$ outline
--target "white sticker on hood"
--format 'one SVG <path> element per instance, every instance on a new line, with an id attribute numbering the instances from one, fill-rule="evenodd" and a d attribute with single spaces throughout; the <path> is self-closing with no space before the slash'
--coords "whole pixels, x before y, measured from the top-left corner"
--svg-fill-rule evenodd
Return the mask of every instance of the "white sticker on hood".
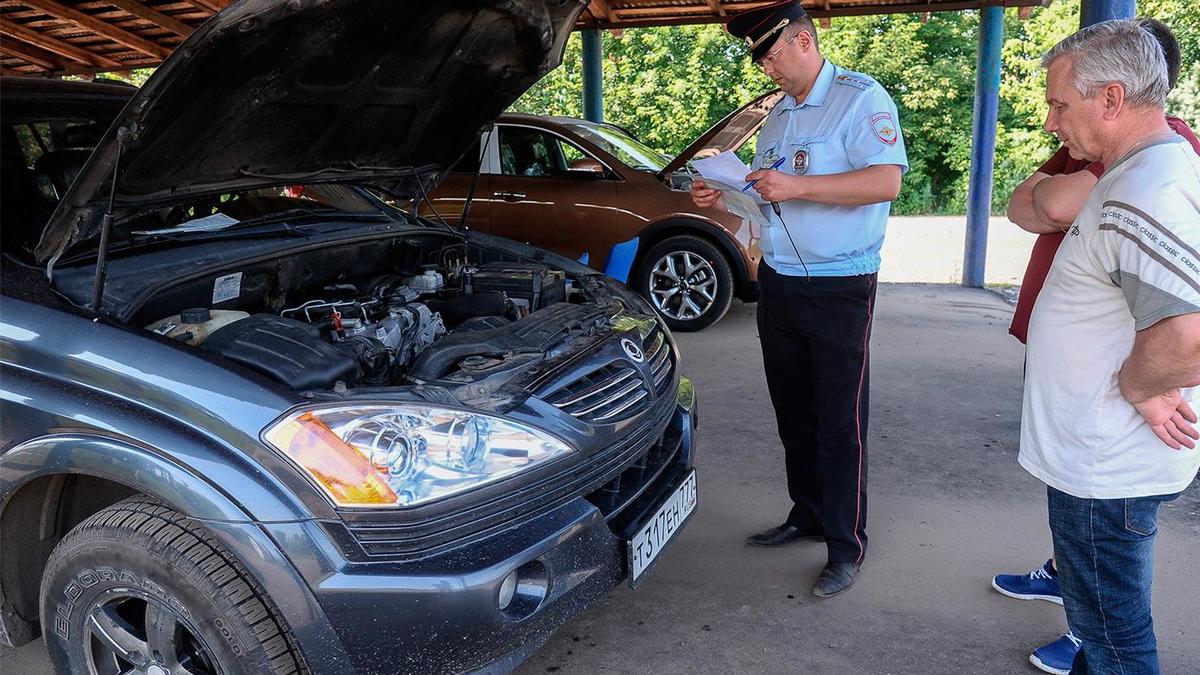
<path id="1" fill-rule="evenodd" d="M 240 295 L 240 290 L 242 278 L 242 272 L 232 274 L 219 277 L 215 280 L 213 290 L 212 303 L 217 304 L 228 300 L 237 299 Z"/>

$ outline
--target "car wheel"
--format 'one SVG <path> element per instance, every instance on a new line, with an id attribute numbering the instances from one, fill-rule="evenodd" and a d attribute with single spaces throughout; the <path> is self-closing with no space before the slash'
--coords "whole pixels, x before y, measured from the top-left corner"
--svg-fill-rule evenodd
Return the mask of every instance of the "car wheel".
<path id="1" fill-rule="evenodd" d="M 44 572 L 41 599 L 41 621 L 51 661 L 58 673 L 99 675 L 137 673 L 152 675 L 269 673 L 275 675 L 304 672 L 301 659 L 272 602 L 233 557 L 206 530 L 158 501 L 135 496 L 99 512 L 72 529 L 55 548 Z"/>
<path id="2" fill-rule="evenodd" d="M 731 266 L 724 254 L 709 241 L 693 235 L 677 235 L 664 240 L 651 247 L 643 257 L 638 274 L 638 290 L 645 296 L 671 329 L 686 332 L 700 330 L 718 321 L 727 311 L 732 301 L 734 281 Z"/>

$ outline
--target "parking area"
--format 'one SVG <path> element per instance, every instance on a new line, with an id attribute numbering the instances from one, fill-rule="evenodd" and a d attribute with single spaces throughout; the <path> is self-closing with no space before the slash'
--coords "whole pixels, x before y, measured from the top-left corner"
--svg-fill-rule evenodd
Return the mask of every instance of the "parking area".
<path id="1" fill-rule="evenodd" d="M 758 352 L 753 305 L 735 303 L 726 319 L 704 332 L 677 335 L 686 372 L 700 393 L 699 511 L 639 590 L 620 588 L 605 602 L 568 624 L 518 672 L 555 673 L 1034 673 L 1027 653 L 1065 631 L 1063 611 L 1050 603 L 1012 601 L 989 588 L 994 573 L 1029 571 L 1051 555 L 1043 486 L 1016 465 L 1021 389 L 1022 347 L 1005 333 L 1012 309 L 996 293 L 951 286 L 885 284 L 880 287 L 873 343 L 870 455 L 869 555 L 860 582 L 844 595 L 822 602 L 808 592 L 826 557 L 822 544 L 802 543 L 776 551 L 744 546 L 744 536 L 782 521 L 787 505 L 783 463 Z M 1196 569 L 1200 569 L 1200 489 L 1194 486 L 1164 509 L 1160 523 L 1154 593 L 1156 622 L 1164 673 L 1192 672 L 1200 659 L 1200 630 L 1195 621 Z"/>
<path id="2" fill-rule="evenodd" d="M 1016 465 L 1021 389 L 1022 347 L 1005 333 L 1012 309 L 997 293 L 951 286 L 960 273 L 963 222 L 961 218 L 894 218 L 889 226 L 873 341 L 870 447 L 869 555 L 861 581 L 846 595 L 820 602 L 808 591 L 826 556 L 822 544 L 804 543 L 780 550 L 750 549 L 743 537 L 783 519 L 787 502 L 781 453 L 763 376 L 753 306 L 736 301 L 726 319 L 699 333 L 677 334 L 685 373 L 695 381 L 700 398 L 699 511 L 636 592 L 620 586 L 609 598 L 563 627 L 518 672 L 528 675 L 539 673 L 1034 673 L 1027 652 L 1066 630 L 1062 610 L 1045 602 L 1020 602 L 1004 598 L 989 588 L 991 574 L 1031 570 L 1051 554 L 1042 486 Z M 1196 596 L 1195 570 L 1200 569 L 1200 489 L 1195 485 L 1162 512 L 1156 564 L 1155 609 L 1164 673 L 1189 673 L 1200 660 L 1200 630 L 1193 618 Z M 990 226 L 988 283 L 1018 282 L 1033 239 L 998 217 Z M 37 675 L 49 672 L 42 640 L 0 655 L 0 673 Z"/>

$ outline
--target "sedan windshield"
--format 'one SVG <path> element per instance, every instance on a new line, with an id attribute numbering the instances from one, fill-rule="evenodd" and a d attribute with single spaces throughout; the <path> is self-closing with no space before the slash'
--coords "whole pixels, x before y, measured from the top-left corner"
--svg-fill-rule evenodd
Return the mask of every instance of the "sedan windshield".
<path id="1" fill-rule="evenodd" d="M 598 146 L 627 165 L 638 170 L 658 172 L 667 165 L 669 159 L 645 145 L 618 127 L 607 125 L 576 124 L 571 126 L 572 130 L 588 141 Z"/>

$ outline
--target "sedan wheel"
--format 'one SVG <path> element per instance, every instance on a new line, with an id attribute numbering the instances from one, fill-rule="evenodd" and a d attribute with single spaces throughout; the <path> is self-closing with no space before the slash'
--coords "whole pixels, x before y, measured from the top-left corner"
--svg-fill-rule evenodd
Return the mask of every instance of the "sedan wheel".
<path id="1" fill-rule="evenodd" d="M 644 254 L 637 278 L 638 290 L 645 296 L 671 329 L 684 332 L 700 330 L 714 323 L 724 315 L 731 304 L 734 282 L 731 267 L 723 253 L 707 240 L 697 236 L 681 235 L 668 238 L 654 245 Z"/>
<path id="2" fill-rule="evenodd" d="M 651 299 L 656 309 L 665 316 L 680 321 L 696 320 L 712 308 L 716 298 L 717 280 L 712 266 L 700 256 L 687 251 L 680 251 L 663 256 L 654 266 L 651 273 Z"/>

